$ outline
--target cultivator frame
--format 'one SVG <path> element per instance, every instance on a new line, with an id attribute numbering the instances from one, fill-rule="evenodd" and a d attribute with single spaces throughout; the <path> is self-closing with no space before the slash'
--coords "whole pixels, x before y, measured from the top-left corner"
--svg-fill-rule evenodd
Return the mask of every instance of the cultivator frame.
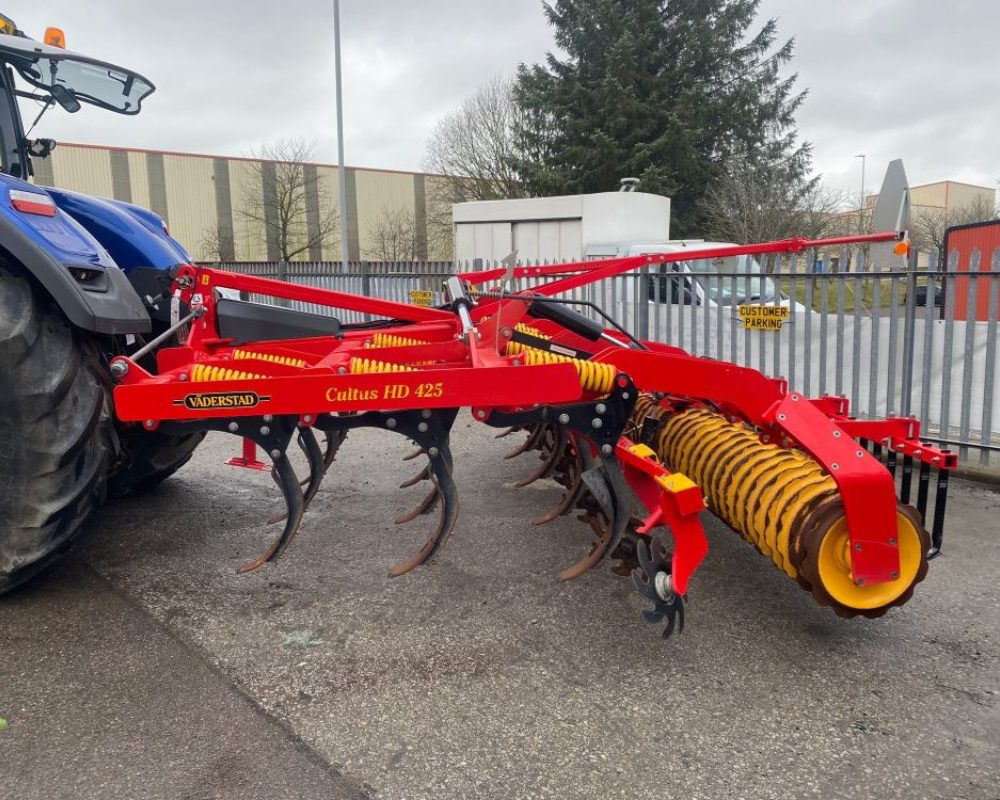
<path id="1" fill-rule="evenodd" d="M 560 575 L 564 579 L 579 577 L 613 551 L 633 560 L 635 587 L 655 604 L 647 620 L 666 623 L 664 636 L 683 624 L 683 601 L 690 579 L 709 549 L 698 515 L 706 505 L 701 489 L 683 474 L 672 472 L 654 448 L 652 419 L 634 417 L 640 393 L 647 395 L 642 408 L 656 407 L 656 418 L 698 407 L 753 430 L 762 445 L 807 453 L 834 482 L 849 534 L 849 571 L 858 588 L 900 582 L 895 468 L 902 457 L 904 503 L 908 502 L 913 464 L 920 464 L 921 515 L 925 511 L 930 468 L 941 471 L 932 541 L 939 551 L 948 471 L 956 467 L 956 456 L 922 441 L 916 419 L 857 420 L 850 417 L 846 399 L 827 397 L 811 400 L 750 368 L 692 356 L 670 345 L 638 341 L 611 322 L 609 328 L 578 313 L 558 294 L 635 269 L 690 258 L 801 251 L 807 248 L 902 239 L 895 233 L 813 241 L 803 239 L 541 267 L 515 267 L 460 274 L 446 281 L 447 307 L 426 308 L 187 265 L 174 270 L 174 302 L 188 311 L 170 330 L 190 326 L 184 346 L 158 350 L 156 375 L 141 367 L 138 353 L 113 359 L 116 412 L 121 419 L 168 431 L 222 430 L 258 444 L 270 458 L 288 508 L 282 531 L 265 553 L 240 568 L 255 569 L 279 556 L 297 532 L 304 512 L 349 430 L 372 426 L 400 433 L 415 442 L 429 463 L 409 485 L 426 479 L 433 485 L 421 505 L 398 521 L 409 521 L 440 506 L 439 523 L 424 547 L 389 572 L 398 576 L 435 557 L 453 529 L 458 506 L 448 437 L 459 407 L 470 407 L 475 420 L 496 427 L 529 430 L 529 439 L 517 452 L 542 449 L 542 463 L 525 483 L 556 472 L 566 490 L 546 522 L 578 506 L 598 536 L 594 548 Z M 379 316 L 376 322 L 339 326 L 328 335 L 267 339 L 238 344 L 228 336 L 222 288 Z M 311 474 L 301 483 L 285 454 L 294 436 L 305 454 Z M 550 280 L 529 290 L 512 292 L 503 288 L 519 276 Z M 860 442 L 872 442 L 892 456 L 889 470 Z M 634 519 L 633 492 L 645 510 L 641 519 Z M 672 537 L 651 533 L 664 525 Z"/>

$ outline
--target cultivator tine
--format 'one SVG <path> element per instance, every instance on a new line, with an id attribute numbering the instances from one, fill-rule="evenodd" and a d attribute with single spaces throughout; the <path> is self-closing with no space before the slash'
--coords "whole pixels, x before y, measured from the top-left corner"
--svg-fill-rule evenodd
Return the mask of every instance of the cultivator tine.
<path id="1" fill-rule="evenodd" d="M 299 446 L 305 454 L 310 468 L 310 473 L 304 493 L 304 502 L 307 509 L 314 498 L 325 475 L 325 469 L 324 454 L 311 428 L 302 428 L 297 438 Z"/>
<path id="2" fill-rule="evenodd" d="M 921 518 L 925 525 L 928 501 L 930 474 L 930 466 L 927 462 L 922 461 L 919 469 L 918 484 L 917 509 Z"/>
<path id="3" fill-rule="evenodd" d="M 237 571 L 240 574 L 256 570 L 265 564 L 279 557 L 298 531 L 306 507 L 305 498 L 299 480 L 286 455 L 283 454 L 273 462 L 272 477 L 281 490 L 288 510 L 285 516 L 285 524 L 281 534 L 277 537 L 267 551 L 257 558 L 240 566 Z"/>
<path id="4" fill-rule="evenodd" d="M 529 434 L 525 442 L 513 451 L 505 455 L 505 460 L 509 460 L 517 457 L 537 446 L 547 426 L 539 424 L 529 429 Z"/>
<path id="5" fill-rule="evenodd" d="M 298 444 L 306 456 L 309 468 L 309 474 L 306 479 L 299 481 L 300 487 L 304 487 L 304 508 L 307 509 L 315 496 L 326 473 L 323 450 L 321 449 L 313 431 L 309 428 L 301 428 L 297 438 Z M 288 515 L 287 510 L 285 513 L 269 518 L 266 524 L 271 525 L 286 520 Z"/>
<path id="6" fill-rule="evenodd" d="M 542 464 L 526 478 L 516 483 L 516 487 L 523 488 L 550 474 L 562 456 L 562 452 L 566 444 L 566 434 L 562 426 L 546 426 L 552 438 L 551 447 L 542 443 Z M 542 441 L 546 442 L 546 435 L 542 436 Z"/>
<path id="7" fill-rule="evenodd" d="M 424 498 L 418 506 L 411 511 L 397 517 L 394 521 L 395 524 L 405 524 L 432 510 L 438 499 L 439 495 L 436 485 Z"/>
<path id="8" fill-rule="evenodd" d="M 670 587 L 671 556 L 666 537 L 662 534 L 657 534 L 648 542 L 641 540 L 636 544 L 636 555 L 640 565 L 632 571 L 632 581 L 636 591 L 654 603 L 654 610 L 643 610 L 643 618 L 648 624 L 657 625 L 666 620 L 666 624 L 661 634 L 663 640 L 668 638 L 675 632 L 682 633 L 684 625 L 684 598 L 673 592 Z"/>
<path id="9" fill-rule="evenodd" d="M 567 512 L 577 504 L 585 488 L 582 475 L 583 469 L 579 446 L 568 436 L 567 441 L 563 449 L 563 468 L 560 482 L 564 485 L 565 489 L 564 493 L 558 504 L 552 509 L 534 520 L 533 524 L 537 526 L 550 523 Z"/>
<path id="10" fill-rule="evenodd" d="M 399 485 L 399 488 L 409 488 L 423 481 L 430 479 L 431 471 L 430 464 L 428 464 L 418 473 L 413 477 L 405 481 Z"/>
<path id="11" fill-rule="evenodd" d="M 440 514 L 436 529 L 422 549 L 409 559 L 392 567 L 389 572 L 389 577 L 397 577 L 407 573 L 434 558 L 449 538 L 454 528 L 459 508 L 457 489 L 452 476 L 453 468 L 450 450 L 443 446 L 431 459 L 431 479 L 435 486 L 429 504 L 425 498 L 426 507 L 410 517 L 411 519 L 428 510 L 439 500 Z"/>
<path id="12" fill-rule="evenodd" d="M 903 459 L 900 500 L 904 504 L 909 504 L 910 500 L 912 485 L 913 459 L 911 455 L 907 454 Z"/>
<path id="13" fill-rule="evenodd" d="M 589 525 L 597 538 L 589 552 L 579 561 L 559 573 L 559 580 L 564 582 L 578 578 L 593 568 L 602 558 L 607 551 L 613 531 L 613 526 L 601 511 L 596 513 L 588 512 L 580 515 L 579 519 Z"/>
<path id="14" fill-rule="evenodd" d="M 402 460 L 405 462 L 410 461 L 415 459 L 424 453 L 423 448 L 419 448 L 406 455 Z"/>
<path id="15" fill-rule="evenodd" d="M 501 439 L 506 437 L 510 435 L 523 429 L 522 427 L 518 426 L 512 426 L 501 432 L 495 435 L 494 439 Z"/>
<path id="16" fill-rule="evenodd" d="M 598 539 L 591 551 L 578 562 L 562 571 L 559 576 L 560 581 L 572 580 L 586 573 L 602 560 L 607 553 L 613 551 L 624 534 L 631 518 L 626 499 L 628 495 L 625 480 L 616 462 L 611 458 L 603 458 L 596 463 L 585 445 L 581 449 L 585 464 L 593 464 L 581 473 L 584 486 L 598 506 L 598 513 L 588 512 L 581 516 L 581 520 L 590 524 Z"/>
<path id="17" fill-rule="evenodd" d="M 609 519 L 614 516 L 614 500 L 611 493 L 611 489 L 606 480 L 604 472 L 600 464 L 594 462 L 592 457 L 589 458 L 590 464 L 582 474 L 582 478 L 588 492 Z M 588 457 L 584 455 L 584 463 L 588 463 Z"/>
<path id="18" fill-rule="evenodd" d="M 325 446 L 323 458 L 324 473 L 331 467 L 340 448 L 346 439 L 347 431 L 325 431 Z"/>
<path id="19" fill-rule="evenodd" d="M 931 548 L 927 555 L 928 560 L 940 555 L 942 542 L 949 481 L 949 470 L 940 469 L 938 473 L 933 520 L 931 532 Z"/>

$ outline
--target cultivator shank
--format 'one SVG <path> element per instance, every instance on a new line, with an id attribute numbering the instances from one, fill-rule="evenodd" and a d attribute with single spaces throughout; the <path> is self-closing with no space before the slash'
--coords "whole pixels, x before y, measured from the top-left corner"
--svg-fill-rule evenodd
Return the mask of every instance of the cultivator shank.
<path id="1" fill-rule="evenodd" d="M 424 308 L 189 266 L 176 271 L 174 297 L 188 309 L 191 326 L 185 346 L 160 350 L 156 375 L 126 356 L 114 360 L 116 412 L 122 419 L 178 433 L 205 430 L 225 431 L 255 443 L 267 454 L 288 510 L 273 544 L 239 571 L 256 569 L 281 555 L 296 534 L 341 444 L 351 429 L 373 427 L 398 433 L 414 442 L 427 464 L 403 487 L 429 483 L 424 501 L 396 522 L 408 522 L 438 510 L 437 524 L 424 544 L 389 573 L 398 576 L 434 558 L 453 531 L 459 509 L 449 437 L 459 408 L 469 406 L 476 421 L 527 437 L 508 457 L 537 452 L 540 462 L 518 486 L 552 477 L 564 490 L 556 506 L 534 520 L 541 525 L 576 510 L 594 533 L 594 544 L 559 573 L 562 580 L 579 578 L 610 555 L 620 558 L 637 591 L 654 605 L 644 618 L 663 627 L 664 637 L 682 628 L 688 584 L 709 549 L 699 516 L 706 506 L 837 614 L 875 616 L 905 602 L 926 573 L 931 542 L 939 549 L 941 524 L 930 538 L 924 528 L 929 469 L 948 474 L 955 457 L 922 443 L 915 420 L 854 421 L 841 399 L 810 400 L 787 389 L 786 383 L 729 363 L 697 358 L 669 345 L 637 341 L 613 323 L 594 322 L 557 296 L 573 288 L 652 263 L 652 256 L 627 259 L 471 273 L 448 279 L 448 306 Z M 315 318 L 298 335 L 284 327 L 280 339 L 268 339 L 265 319 L 258 336 L 234 335 L 233 309 L 219 289 L 232 289 L 374 315 L 373 323 L 343 325 L 328 317 L 318 336 Z M 656 263 L 684 258 L 799 250 L 818 243 L 793 241 L 657 256 Z M 510 293 L 490 286 L 513 277 L 553 278 L 528 291 Z M 293 437 L 305 456 L 309 475 L 300 481 L 286 454 Z M 920 464 L 918 510 L 908 506 L 914 464 Z M 877 441 L 889 459 L 888 468 L 863 444 Z M 902 462 L 902 502 L 897 502 L 894 478 Z"/>

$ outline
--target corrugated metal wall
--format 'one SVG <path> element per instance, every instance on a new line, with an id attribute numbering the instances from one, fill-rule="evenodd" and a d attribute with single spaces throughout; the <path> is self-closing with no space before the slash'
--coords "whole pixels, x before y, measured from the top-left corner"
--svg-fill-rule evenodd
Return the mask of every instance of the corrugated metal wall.
<path id="1" fill-rule="evenodd" d="M 109 150 L 82 148 L 67 146 L 60 146 L 50 155 L 53 177 L 56 187 L 104 197 L 113 197 L 113 185 Z"/>
<path id="2" fill-rule="evenodd" d="M 414 187 L 413 176 L 409 174 L 399 174 L 362 171 L 356 171 L 357 202 L 358 214 L 358 232 L 361 249 L 360 257 L 364 259 L 373 259 L 384 258 L 384 255 L 373 251 L 375 234 L 386 215 L 404 215 L 410 218 L 415 218 Z"/>
<path id="3" fill-rule="evenodd" d="M 172 234 L 199 260 L 216 260 L 221 252 L 241 261 L 263 260 L 275 257 L 273 242 L 269 252 L 266 225 L 247 217 L 248 198 L 261 189 L 261 163 L 245 159 L 61 144 L 44 164 L 37 168 L 38 182 L 101 197 L 111 197 L 149 208 L 165 218 Z M 376 259 L 379 255 L 373 241 L 386 215 L 401 215 L 413 221 L 420 258 L 451 258 L 450 244 L 440 236 L 428 236 L 427 217 L 434 213 L 424 174 L 348 167 L 348 220 L 350 257 Z M 337 167 L 327 165 L 310 165 L 306 174 L 316 182 L 309 193 L 308 228 L 313 233 L 332 212 L 338 215 Z M 321 259 L 339 260 L 339 230 L 333 237 L 297 256 L 297 260 Z M 224 180 L 228 185 L 215 185 Z"/>
<path id="4" fill-rule="evenodd" d="M 200 252 L 202 242 L 207 232 L 217 225 L 217 215 L 213 174 L 213 159 L 165 155 L 164 160 L 164 172 L 166 180 L 166 200 L 171 234 L 193 251 Z"/>

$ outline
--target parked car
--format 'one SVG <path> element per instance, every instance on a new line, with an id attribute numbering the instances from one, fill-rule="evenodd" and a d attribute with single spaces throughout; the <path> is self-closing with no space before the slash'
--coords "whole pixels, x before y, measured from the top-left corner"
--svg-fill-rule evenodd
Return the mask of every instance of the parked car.
<path id="1" fill-rule="evenodd" d="M 915 306 L 928 306 L 928 285 L 918 285 L 915 290 L 914 297 Z M 944 290 L 942 286 L 935 286 L 934 290 L 933 305 L 939 308 L 943 306 L 944 296 Z"/>
<path id="2" fill-rule="evenodd" d="M 804 311 L 805 307 L 781 292 L 774 280 L 766 275 L 758 260 L 751 255 L 699 258 L 693 252 L 694 258 L 661 264 L 649 285 L 649 301 L 657 303 L 695 305 L 714 307 L 753 304 L 785 306 L 794 311 Z M 659 243 L 627 243 L 587 246 L 587 259 L 643 255 L 670 254 L 689 249 L 695 251 L 736 246 L 730 243 L 695 240 L 679 240 Z"/>

